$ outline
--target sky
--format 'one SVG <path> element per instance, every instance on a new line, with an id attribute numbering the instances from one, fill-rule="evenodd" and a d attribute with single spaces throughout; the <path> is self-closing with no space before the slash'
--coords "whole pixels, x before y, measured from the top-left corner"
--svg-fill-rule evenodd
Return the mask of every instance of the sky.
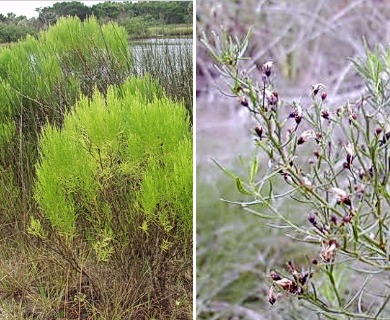
<path id="1" fill-rule="evenodd" d="M 16 1 L 18 0 L 10 1 L 6 1 L 0 0 L 0 13 L 5 15 L 9 12 L 14 12 L 17 16 L 22 15 L 26 16 L 28 18 L 34 17 L 38 17 L 38 13 L 35 10 L 35 8 L 52 6 L 55 2 L 61 2 L 64 0 L 58 1 Z M 103 1 L 78 1 L 87 4 L 85 5 L 91 6 L 100 2 L 105 2 Z"/>

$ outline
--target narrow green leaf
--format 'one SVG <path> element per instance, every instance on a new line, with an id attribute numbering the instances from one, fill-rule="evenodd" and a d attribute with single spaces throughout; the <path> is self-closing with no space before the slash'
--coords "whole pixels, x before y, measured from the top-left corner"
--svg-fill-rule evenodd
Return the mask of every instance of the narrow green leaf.
<path id="1" fill-rule="evenodd" d="M 220 164 L 218 161 L 213 158 L 211 158 L 211 161 L 222 171 L 230 177 L 234 179 L 238 178 L 237 177 L 234 173 L 230 171 Z"/>
<path id="2" fill-rule="evenodd" d="M 258 160 L 256 157 L 251 164 L 250 173 L 250 182 L 253 183 L 256 177 L 258 170 Z"/>
<path id="3" fill-rule="evenodd" d="M 246 190 L 243 186 L 242 182 L 240 178 L 236 177 L 235 180 L 237 190 L 242 194 L 247 195 L 252 195 L 252 193 Z"/>

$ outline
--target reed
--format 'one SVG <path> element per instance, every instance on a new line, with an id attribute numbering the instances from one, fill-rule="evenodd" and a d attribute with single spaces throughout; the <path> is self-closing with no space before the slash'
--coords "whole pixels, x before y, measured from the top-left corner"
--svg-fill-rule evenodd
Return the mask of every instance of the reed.
<path id="1" fill-rule="evenodd" d="M 190 116 L 192 122 L 193 81 L 192 42 L 184 42 L 179 39 L 175 41 L 172 39 L 156 39 L 156 41 L 151 43 L 145 42 L 141 44 L 138 42 L 140 48 L 134 56 L 134 60 L 132 73 L 141 76 L 148 74 L 159 83 L 169 97 L 178 102 L 183 102 Z"/>

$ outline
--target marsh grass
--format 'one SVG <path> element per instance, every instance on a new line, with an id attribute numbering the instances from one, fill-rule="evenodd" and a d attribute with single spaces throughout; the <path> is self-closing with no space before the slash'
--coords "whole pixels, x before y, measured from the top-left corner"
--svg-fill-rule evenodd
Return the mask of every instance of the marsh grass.
<path id="1" fill-rule="evenodd" d="M 155 38 L 162 39 L 172 37 L 179 38 L 183 38 L 192 37 L 193 33 L 193 26 L 190 24 L 165 24 L 149 26 L 149 27 L 136 23 L 136 26 L 132 28 L 130 26 L 129 34 L 128 38 L 132 41 L 143 39 L 151 39 Z"/>
<path id="2" fill-rule="evenodd" d="M 192 25 L 184 24 L 176 24 L 172 25 L 165 25 L 161 26 L 151 27 L 148 29 L 148 33 L 153 37 L 182 37 L 191 36 L 192 38 L 193 31 L 193 27 Z"/>
<path id="3" fill-rule="evenodd" d="M 148 74 L 160 84 L 169 97 L 179 102 L 183 102 L 187 109 L 192 122 L 193 80 L 192 41 L 185 41 L 169 39 L 156 39 L 156 42 L 151 42 L 137 43 L 137 53 L 134 54 L 133 74 L 140 76 Z"/>

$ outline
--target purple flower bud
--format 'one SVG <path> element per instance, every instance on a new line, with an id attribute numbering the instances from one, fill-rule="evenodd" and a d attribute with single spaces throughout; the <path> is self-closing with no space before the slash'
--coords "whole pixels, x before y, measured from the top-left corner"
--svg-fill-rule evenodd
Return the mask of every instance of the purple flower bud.
<path id="1" fill-rule="evenodd" d="M 312 90 L 311 92 L 314 97 L 316 96 L 321 88 L 326 88 L 326 86 L 324 84 L 320 83 L 316 84 L 311 86 Z"/>
<path id="2" fill-rule="evenodd" d="M 350 199 L 347 193 L 343 190 L 339 188 L 335 187 L 334 187 L 329 190 L 336 195 L 335 196 L 337 203 L 341 203 L 345 204 L 349 206 L 352 204 Z"/>
<path id="3" fill-rule="evenodd" d="M 276 105 L 279 99 L 279 97 L 278 93 L 274 91 L 272 92 L 270 92 L 270 91 L 266 89 L 265 92 L 266 97 L 269 104 L 272 105 Z"/>
<path id="4" fill-rule="evenodd" d="M 352 218 L 352 215 L 348 214 L 347 215 L 343 217 L 342 222 L 346 224 L 351 222 Z"/>
<path id="5" fill-rule="evenodd" d="M 256 126 L 255 131 L 257 135 L 260 139 L 261 141 L 263 133 L 263 128 L 261 127 L 257 127 Z"/>
<path id="6" fill-rule="evenodd" d="M 247 98 L 245 97 L 241 97 L 240 102 L 242 106 L 247 107 L 249 106 L 249 103 Z"/>
<path id="7" fill-rule="evenodd" d="M 321 113 L 321 117 L 327 120 L 329 120 L 329 114 L 328 110 L 323 110 Z"/>
<path id="8" fill-rule="evenodd" d="M 265 77 L 270 77 L 272 70 L 273 62 L 271 61 L 269 61 L 264 64 L 263 64 L 262 69 L 263 73 L 267 76 Z"/>
<path id="9" fill-rule="evenodd" d="M 271 305 L 272 305 L 276 302 L 277 298 L 276 294 L 275 293 L 274 287 L 272 285 L 269 289 L 268 294 L 268 300 Z"/>
<path id="10" fill-rule="evenodd" d="M 316 133 L 312 130 L 307 130 L 302 133 L 297 142 L 298 145 L 300 145 L 304 143 L 310 139 L 315 139 L 316 137 Z"/>
<path id="11" fill-rule="evenodd" d="M 308 219 L 309 222 L 314 225 L 316 224 L 316 218 L 314 214 L 309 214 Z"/>

